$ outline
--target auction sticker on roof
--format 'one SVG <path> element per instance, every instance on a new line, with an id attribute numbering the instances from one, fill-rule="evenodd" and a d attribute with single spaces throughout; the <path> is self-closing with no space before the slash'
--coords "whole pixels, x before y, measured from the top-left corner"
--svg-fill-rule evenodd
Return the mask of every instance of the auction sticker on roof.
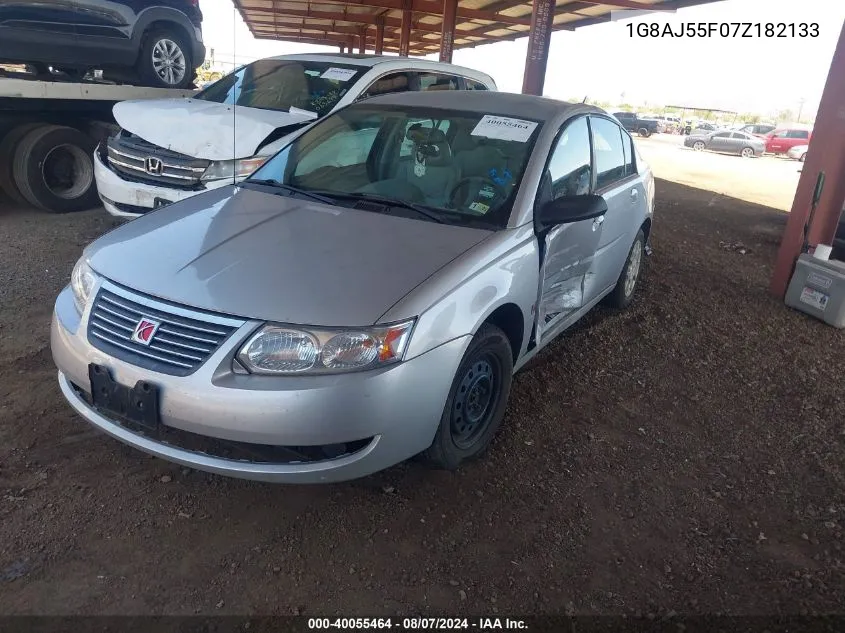
<path id="1" fill-rule="evenodd" d="M 815 290 L 809 287 L 804 287 L 800 296 L 800 301 L 824 312 L 829 299 L 829 296 L 817 290 Z"/>
<path id="2" fill-rule="evenodd" d="M 324 79 L 335 80 L 345 82 L 352 78 L 357 72 L 355 69 L 347 69 L 334 67 L 330 67 L 319 76 Z"/>
<path id="3" fill-rule="evenodd" d="M 480 136 L 495 139 L 520 142 L 523 143 L 527 141 L 538 124 L 535 122 L 506 117 L 491 115 L 484 115 L 475 127 L 471 133 L 474 136 Z"/>

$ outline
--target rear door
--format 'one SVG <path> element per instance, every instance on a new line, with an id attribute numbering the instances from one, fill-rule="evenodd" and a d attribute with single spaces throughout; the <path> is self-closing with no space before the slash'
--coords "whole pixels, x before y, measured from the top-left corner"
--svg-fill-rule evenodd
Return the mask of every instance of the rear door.
<path id="1" fill-rule="evenodd" d="M 731 132 L 723 131 L 712 135 L 708 143 L 708 148 L 715 151 L 731 151 L 731 140 L 730 142 Z"/>
<path id="2" fill-rule="evenodd" d="M 808 144 L 810 135 L 808 130 L 795 129 L 787 131 L 787 135 L 783 140 L 785 147 L 785 151 L 787 151 L 793 147 L 804 144 Z"/>
<path id="3" fill-rule="evenodd" d="M 127 41 L 129 37 L 129 24 L 133 21 L 136 14 L 135 8 L 143 8 L 148 3 L 143 0 L 74 0 L 77 13 L 76 28 L 79 35 L 85 38 L 114 38 Z"/>
<path id="4" fill-rule="evenodd" d="M 602 219 L 602 228 L 594 262 L 591 298 L 616 284 L 628 254 L 641 218 L 645 216 L 646 200 L 644 186 L 637 174 L 633 141 L 629 135 L 610 119 L 596 115 L 590 115 L 590 124 L 595 176 L 595 193 L 602 196 L 607 203 L 608 211 Z"/>
<path id="5" fill-rule="evenodd" d="M 595 293 L 594 259 L 602 233 L 602 222 L 600 218 L 556 226 L 538 235 L 542 250 L 541 278 L 536 319 L 537 340 L 543 341 L 545 335 L 561 321 L 588 302 Z M 580 116 L 566 123 L 559 132 L 558 139 L 550 155 L 536 199 L 535 210 L 547 202 L 563 196 L 586 195 L 593 191 L 593 170 L 589 128 L 587 116 Z"/>

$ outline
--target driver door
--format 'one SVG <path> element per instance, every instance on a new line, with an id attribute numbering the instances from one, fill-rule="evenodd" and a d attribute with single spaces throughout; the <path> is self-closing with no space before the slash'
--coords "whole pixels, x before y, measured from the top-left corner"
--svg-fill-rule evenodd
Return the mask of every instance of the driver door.
<path id="1" fill-rule="evenodd" d="M 604 217 L 556 226 L 537 235 L 542 251 L 536 330 L 538 342 L 543 342 L 544 338 L 557 324 L 589 302 L 598 291 L 593 266 L 601 235 Z M 552 151 L 536 199 L 535 214 L 544 203 L 562 196 L 590 194 L 594 187 L 593 163 L 587 118 L 582 116 L 568 122 L 562 129 Z"/>

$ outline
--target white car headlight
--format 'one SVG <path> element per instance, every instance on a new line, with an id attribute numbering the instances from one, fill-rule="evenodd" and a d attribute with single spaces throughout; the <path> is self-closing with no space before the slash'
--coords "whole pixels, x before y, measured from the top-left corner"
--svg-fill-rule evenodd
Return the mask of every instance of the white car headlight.
<path id="1" fill-rule="evenodd" d="M 248 176 L 265 163 L 272 156 L 268 155 L 262 155 L 243 159 L 212 162 L 203 174 L 202 181 L 211 181 L 224 179 L 241 178 Z"/>
<path id="2" fill-rule="evenodd" d="M 72 290 L 75 305 L 80 315 L 82 314 L 90 298 L 92 289 L 97 280 L 97 276 L 86 262 L 83 257 L 76 264 L 72 272 L 70 285 Z"/>
<path id="3" fill-rule="evenodd" d="M 387 326 L 347 329 L 312 329 L 306 330 L 279 325 L 267 324 L 257 331 L 241 349 L 237 358 L 250 373 L 260 374 L 283 375 L 310 373 L 338 373 L 371 369 L 392 364 L 402 360 L 409 341 L 414 320 Z"/>

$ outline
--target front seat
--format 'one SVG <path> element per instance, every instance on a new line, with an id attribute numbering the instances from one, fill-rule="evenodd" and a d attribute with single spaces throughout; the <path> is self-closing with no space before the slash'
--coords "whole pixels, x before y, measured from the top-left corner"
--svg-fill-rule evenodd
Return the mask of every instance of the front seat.
<path id="1" fill-rule="evenodd" d="M 400 165 L 398 177 L 414 185 L 422 191 L 428 204 L 435 206 L 446 206 L 451 192 L 457 182 L 457 175 L 451 148 L 444 133 L 440 130 L 421 127 L 420 123 L 410 126 L 406 136 L 413 144 L 412 153 L 409 159 L 404 159 Z"/>

